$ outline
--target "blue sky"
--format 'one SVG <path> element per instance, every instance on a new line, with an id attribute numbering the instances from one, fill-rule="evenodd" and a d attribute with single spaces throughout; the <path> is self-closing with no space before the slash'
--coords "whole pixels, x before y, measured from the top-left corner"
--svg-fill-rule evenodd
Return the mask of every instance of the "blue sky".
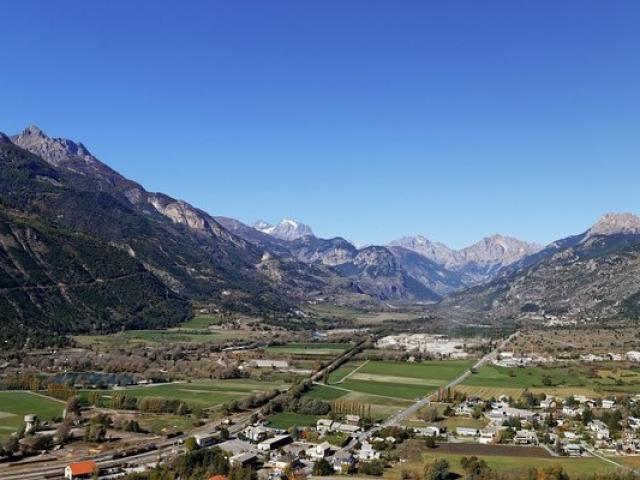
<path id="1" fill-rule="evenodd" d="M 34 122 L 50 134 L 81 140 L 103 161 L 149 188 L 184 199 L 212 213 L 247 220 L 291 217 L 307 222 L 322 236 L 342 235 L 359 243 L 383 243 L 401 235 L 420 233 L 458 248 L 497 232 L 544 243 L 585 229 L 604 211 L 640 211 L 640 3 L 636 1 L 359 1 L 108 1 L 3 1 L 1 38 L 3 65 L 0 81 L 0 131 L 14 133 Z"/>

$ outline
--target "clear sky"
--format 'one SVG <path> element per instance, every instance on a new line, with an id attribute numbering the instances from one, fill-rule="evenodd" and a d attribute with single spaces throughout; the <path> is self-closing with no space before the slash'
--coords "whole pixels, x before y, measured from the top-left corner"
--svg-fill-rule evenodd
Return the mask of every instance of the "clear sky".
<path id="1" fill-rule="evenodd" d="M 6 0 L 1 7 L 0 131 L 15 133 L 33 122 L 50 134 L 82 141 L 103 161 L 147 187 L 186 200 L 214 214 L 232 216 L 247 222 L 260 218 L 274 222 L 285 216 L 305 221 L 321 236 L 341 235 L 359 243 L 383 243 L 401 235 L 420 233 L 458 248 L 489 234 L 502 233 L 542 243 L 585 230 L 603 211 L 640 211 L 640 1 L 519 1 L 303 1 L 166 1 Z"/>

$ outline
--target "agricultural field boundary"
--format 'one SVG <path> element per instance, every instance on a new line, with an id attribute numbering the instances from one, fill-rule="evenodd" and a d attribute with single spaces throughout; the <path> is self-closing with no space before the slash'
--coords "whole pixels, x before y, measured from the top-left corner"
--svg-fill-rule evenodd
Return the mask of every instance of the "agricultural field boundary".
<path id="1" fill-rule="evenodd" d="M 369 363 L 369 360 L 367 360 L 353 370 L 336 383 L 334 384 L 340 384 L 342 383 L 358 371 Z"/>

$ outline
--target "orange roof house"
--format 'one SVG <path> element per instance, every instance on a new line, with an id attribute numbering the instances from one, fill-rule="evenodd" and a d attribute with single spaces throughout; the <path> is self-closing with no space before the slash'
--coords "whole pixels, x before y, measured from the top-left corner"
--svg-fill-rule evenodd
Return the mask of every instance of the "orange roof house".
<path id="1" fill-rule="evenodd" d="M 72 480 L 80 478 L 88 478 L 94 475 L 98 470 L 97 465 L 95 461 L 87 461 L 74 463 L 69 464 L 65 469 L 65 479 Z"/>
<path id="2" fill-rule="evenodd" d="M 228 477 L 224 475 L 216 475 L 209 477 L 209 479 L 207 480 L 228 480 Z"/>

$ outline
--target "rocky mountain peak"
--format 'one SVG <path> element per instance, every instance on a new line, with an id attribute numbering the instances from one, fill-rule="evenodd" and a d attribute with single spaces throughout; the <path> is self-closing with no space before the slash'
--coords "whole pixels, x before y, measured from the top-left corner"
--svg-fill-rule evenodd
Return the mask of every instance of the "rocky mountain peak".
<path id="1" fill-rule="evenodd" d="M 3 144 L 12 143 L 10 137 L 5 134 L 1 132 L 0 133 L 0 144 Z"/>
<path id="2" fill-rule="evenodd" d="M 33 124 L 28 126 L 21 132 L 20 136 L 23 137 L 35 137 L 44 139 L 49 138 L 39 127 Z"/>
<path id="3" fill-rule="evenodd" d="M 402 247 L 420 254 L 442 265 L 450 263 L 453 259 L 455 254 L 454 250 L 439 242 L 433 242 L 421 234 L 414 236 L 405 236 L 389 243 L 389 246 L 393 246 Z"/>
<path id="4" fill-rule="evenodd" d="M 459 252 L 467 262 L 472 261 L 481 264 L 499 263 L 504 266 L 514 262 L 541 249 L 541 245 L 524 241 L 511 237 L 496 234 L 484 238 L 475 244 L 465 248 Z"/>
<path id="5" fill-rule="evenodd" d="M 295 220 L 289 219 L 282 219 L 277 225 L 273 225 L 261 220 L 255 221 L 252 227 L 266 234 L 282 240 L 291 241 L 307 236 L 314 236 L 314 234 L 310 227 L 305 224 Z"/>
<path id="6" fill-rule="evenodd" d="M 13 143 L 39 156 L 49 163 L 55 166 L 60 166 L 84 174 L 105 173 L 100 170 L 113 172 L 92 155 L 90 151 L 81 143 L 77 143 L 71 140 L 64 138 L 53 138 L 49 136 L 37 126 L 33 125 L 27 127 L 19 134 L 12 137 Z"/>
<path id="7" fill-rule="evenodd" d="M 597 235 L 630 234 L 640 234 L 640 217 L 631 213 L 604 213 L 590 229 L 587 236 L 589 237 Z"/>

